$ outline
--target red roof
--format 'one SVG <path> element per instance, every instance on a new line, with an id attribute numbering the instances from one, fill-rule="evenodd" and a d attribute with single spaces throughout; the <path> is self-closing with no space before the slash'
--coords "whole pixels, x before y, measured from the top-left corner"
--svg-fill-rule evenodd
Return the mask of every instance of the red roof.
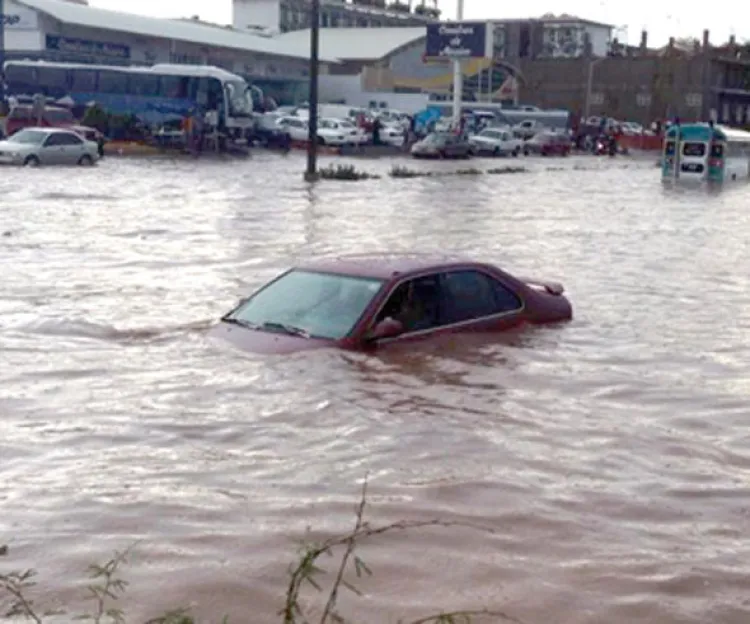
<path id="1" fill-rule="evenodd" d="M 382 279 L 389 279 L 395 275 L 400 274 L 459 264 L 474 263 L 475 261 L 464 256 L 454 255 L 407 253 L 371 253 L 321 258 L 301 263 L 297 268 L 307 270 L 336 273 L 353 276 L 366 277 Z"/>

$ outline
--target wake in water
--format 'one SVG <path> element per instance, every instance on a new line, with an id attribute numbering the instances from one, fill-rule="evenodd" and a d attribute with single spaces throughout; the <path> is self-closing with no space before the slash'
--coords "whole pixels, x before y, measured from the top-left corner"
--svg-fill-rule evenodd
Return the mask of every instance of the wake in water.
<path id="1" fill-rule="evenodd" d="M 84 338 L 127 344 L 142 342 L 160 342 L 167 341 L 177 336 L 202 332 L 214 325 L 214 319 L 196 321 L 189 323 L 172 325 L 128 328 L 118 328 L 112 325 L 93 322 L 82 319 L 63 319 L 46 319 L 20 325 L 13 328 L 15 331 L 30 334 Z"/>

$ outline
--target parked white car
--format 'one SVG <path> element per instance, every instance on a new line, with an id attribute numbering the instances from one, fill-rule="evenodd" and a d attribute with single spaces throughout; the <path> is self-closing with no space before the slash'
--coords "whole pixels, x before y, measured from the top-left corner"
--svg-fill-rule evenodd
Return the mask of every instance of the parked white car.
<path id="1" fill-rule="evenodd" d="M 367 143 L 369 139 L 368 134 L 354 123 L 348 120 L 340 119 L 324 118 L 319 120 L 318 125 L 319 131 L 324 129 L 338 132 L 348 138 L 347 143 L 354 145 L 359 145 Z"/>
<path id="2" fill-rule="evenodd" d="M 522 151 L 523 140 L 515 136 L 510 128 L 495 128 L 491 127 L 484 129 L 476 135 L 469 137 L 469 141 L 476 154 L 491 154 L 495 156 L 507 155 L 518 156 Z"/>
<path id="3" fill-rule="evenodd" d="M 59 128 L 34 127 L 20 130 L 7 139 L 0 142 L 0 164 L 27 166 L 52 165 L 92 165 L 99 160 L 99 153 L 97 143 L 85 140 L 81 135 L 73 131 Z"/>
<path id="4" fill-rule="evenodd" d="M 278 119 L 276 123 L 280 127 L 286 130 L 293 141 L 297 141 L 304 142 L 308 141 L 309 132 L 309 128 L 307 120 L 294 116 L 283 116 Z M 341 129 L 328 127 L 319 123 L 317 130 L 318 143 L 322 145 L 330 145 L 337 146 L 344 145 L 351 142 L 348 134 L 343 134 Z"/>

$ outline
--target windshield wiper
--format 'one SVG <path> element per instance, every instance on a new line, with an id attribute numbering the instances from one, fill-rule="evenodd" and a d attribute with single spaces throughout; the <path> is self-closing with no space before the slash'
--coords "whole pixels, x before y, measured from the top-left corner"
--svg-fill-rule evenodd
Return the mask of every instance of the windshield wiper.
<path id="1" fill-rule="evenodd" d="M 307 330 L 287 324 L 267 321 L 262 323 L 255 323 L 238 318 L 229 316 L 225 316 L 220 319 L 224 322 L 237 325 L 252 330 L 264 330 L 279 331 L 291 335 L 306 338 L 311 338 L 311 334 Z"/>
<path id="2" fill-rule="evenodd" d="M 261 327 L 257 324 L 242 319 L 229 316 L 225 316 L 221 318 L 222 322 L 233 324 L 246 328 L 251 329 L 258 329 Z"/>
<path id="3" fill-rule="evenodd" d="M 262 329 L 280 330 L 287 334 L 306 338 L 310 338 L 311 336 L 307 330 L 287 324 L 275 322 L 265 322 L 259 326 Z"/>

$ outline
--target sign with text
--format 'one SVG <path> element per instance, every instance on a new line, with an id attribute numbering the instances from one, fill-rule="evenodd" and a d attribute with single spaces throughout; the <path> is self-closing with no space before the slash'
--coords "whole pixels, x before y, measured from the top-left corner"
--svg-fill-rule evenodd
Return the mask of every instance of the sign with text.
<path id="1" fill-rule="evenodd" d="M 56 35 L 46 35 L 46 48 L 55 52 L 83 54 L 87 55 L 123 59 L 129 59 L 131 55 L 130 47 L 126 45 L 63 37 Z"/>
<path id="2" fill-rule="evenodd" d="M 0 18 L 5 29 L 12 30 L 34 30 L 38 29 L 38 17 L 36 12 L 28 8 L 7 0 L 4 4 L 4 11 L 0 14 Z"/>
<path id="3" fill-rule="evenodd" d="M 486 22 L 444 22 L 427 25 L 425 58 L 440 58 L 461 59 L 493 57 L 493 32 L 492 25 Z"/>

